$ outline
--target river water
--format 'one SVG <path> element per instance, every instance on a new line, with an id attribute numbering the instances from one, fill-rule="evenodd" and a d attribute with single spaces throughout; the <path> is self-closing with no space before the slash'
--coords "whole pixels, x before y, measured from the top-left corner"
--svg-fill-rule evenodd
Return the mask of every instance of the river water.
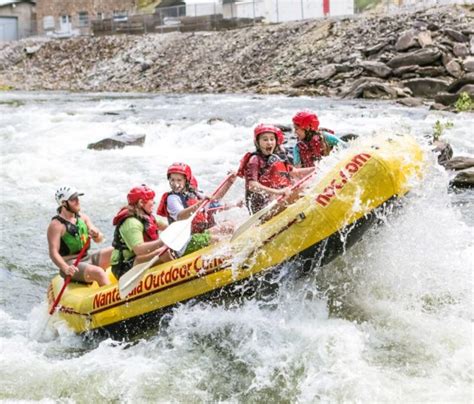
<path id="1" fill-rule="evenodd" d="M 426 176 L 405 199 L 404 208 L 385 218 L 385 225 L 370 230 L 360 242 L 330 264 L 305 278 L 282 284 L 277 293 L 232 304 L 181 304 L 158 330 L 131 342 L 82 339 L 60 325 L 39 339 L 34 331 L 44 318 L 46 287 L 57 271 L 47 256 L 46 228 L 55 211 L 54 191 L 61 185 L 70 184 L 85 192 L 80 204 L 111 241 L 113 229 L 111 221 L 130 187 L 144 182 L 160 193 L 166 190 L 165 168 L 175 160 L 190 163 L 203 189 L 211 192 L 230 169 L 235 169 L 244 151 L 252 149 L 252 127 L 260 121 L 289 124 L 294 113 L 304 107 L 318 112 L 322 125 L 341 133 L 354 132 L 366 137 L 378 133 L 412 133 L 428 151 L 426 137 L 432 133 L 435 120 L 454 123 L 444 134 L 458 155 L 474 155 L 473 115 L 431 112 L 424 108 L 410 109 L 386 102 L 345 102 L 323 99 L 228 95 L 182 95 L 31 93 L 0 92 L 1 195 L 0 260 L 0 400 L 42 400 L 46 402 L 159 402 L 438 402 L 467 403 L 473 400 L 472 290 L 474 205 L 474 192 L 448 193 L 449 175 L 437 166 L 429 152 Z M 86 145 L 120 131 L 147 135 L 145 146 L 106 151 L 87 150 Z M 229 201 L 241 197 L 243 189 L 240 183 L 229 192 Z"/>

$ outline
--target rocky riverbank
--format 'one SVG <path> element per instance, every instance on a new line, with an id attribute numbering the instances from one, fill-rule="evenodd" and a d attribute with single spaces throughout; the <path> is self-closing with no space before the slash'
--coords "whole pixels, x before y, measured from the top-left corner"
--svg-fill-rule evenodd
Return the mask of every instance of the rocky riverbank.
<path id="1" fill-rule="evenodd" d="M 397 99 L 406 105 L 418 105 L 425 101 L 439 108 L 454 103 L 461 92 L 466 92 L 474 98 L 474 6 L 454 6 L 391 16 L 369 16 L 338 20 L 312 20 L 271 25 L 261 25 L 233 31 L 153 34 L 138 36 L 85 37 L 62 40 L 31 39 L 0 45 L 0 85 L 25 90 L 120 91 L 187 92 L 209 93 L 228 92 L 279 93 L 291 95 L 314 95 L 353 98 Z"/>

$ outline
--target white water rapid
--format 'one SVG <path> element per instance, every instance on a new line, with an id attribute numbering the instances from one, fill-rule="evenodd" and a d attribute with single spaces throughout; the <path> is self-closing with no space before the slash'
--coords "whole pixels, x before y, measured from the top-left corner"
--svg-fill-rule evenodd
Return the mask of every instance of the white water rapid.
<path id="1" fill-rule="evenodd" d="M 443 135 L 458 155 L 474 155 L 473 115 L 431 112 L 424 108 L 411 109 L 387 102 L 343 102 L 335 100 L 270 96 L 218 95 L 159 96 L 135 94 L 0 93 L 0 321 L 0 400 L 56 402 L 280 402 L 287 403 L 382 402 L 469 403 L 473 401 L 472 279 L 473 261 L 474 192 L 448 193 L 449 174 L 436 165 L 426 140 L 437 120 L 454 123 Z M 342 134 L 352 132 L 366 137 L 378 133 L 411 133 L 425 146 L 430 163 L 425 178 L 405 199 L 404 207 L 385 218 L 385 225 L 370 230 L 360 242 L 330 264 L 299 280 L 285 283 L 271 296 L 259 296 L 237 304 L 187 304 L 179 306 L 157 331 L 132 342 L 82 339 L 62 327 L 43 341 L 35 339 L 32 332 L 44 316 L 47 284 L 57 271 L 47 256 L 46 228 L 55 211 L 54 190 L 68 183 L 83 191 L 82 207 L 112 242 L 112 219 L 132 185 L 146 183 L 159 194 L 167 189 L 165 168 L 175 160 L 190 163 L 203 189 L 210 192 L 239 161 L 244 152 L 252 149 L 252 127 L 259 122 L 290 124 L 293 113 L 305 107 L 318 113 L 322 125 Z M 89 151 L 86 145 L 121 131 L 147 134 L 145 146 L 106 151 Z M 231 190 L 228 201 L 242 197 L 243 190 L 241 182 Z"/>

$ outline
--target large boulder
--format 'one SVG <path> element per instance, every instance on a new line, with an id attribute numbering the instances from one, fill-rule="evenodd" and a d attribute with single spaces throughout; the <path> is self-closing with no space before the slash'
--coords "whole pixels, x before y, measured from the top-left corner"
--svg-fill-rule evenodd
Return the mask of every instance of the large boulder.
<path id="1" fill-rule="evenodd" d="M 474 56 L 469 56 L 463 61 L 463 65 L 464 69 L 465 70 L 469 72 L 474 72 Z"/>
<path id="2" fill-rule="evenodd" d="M 446 74 L 446 69 L 442 66 L 417 66 L 415 73 L 422 77 L 433 77 L 442 76 Z"/>
<path id="3" fill-rule="evenodd" d="M 469 37 L 468 37 L 461 32 L 458 31 L 450 28 L 445 28 L 443 31 L 444 35 L 445 34 L 452 39 L 457 42 L 467 42 L 469 41 Z"/>
<path id="4" fill-rule="evenodd" d="M 474 98 L 474 84 L 465 84 L 458 92 L 458 94 L 466 93 L 472 98 Z"/>
<path id="5" fill-rule="evenodd" d="M 428 98 L 433 97 L 438 93 L 446 90 L 449 83 L 445 80 L 426 77 L 424 78 L 416 78 L 403 81 L 403 84 L 411 90 L 414 96 L 416 96 Z"/>
<path id="6" fill-rule="evenodd" d="M 461 78 L 452 82 L 447 88 L 446 90 L 450 93 L 458 93 L 460 89 L 461 89 L 466 85 L 470 84 L 474 84 L 474 73 L 470 73 L 466 74 Z"/>
<path id="7" fill-rule="evenodd" d="M 396 88 L 393 88 L 389 85 L 376 78 L 362 78 L 357 80 L 351 85 L 344 89 L 342 94 L 343 98 L 348 98 L 389 99 L 395 99 L 398 97 L 399 93 Z"/>
<path id="8" fill-rule="evenodd" d="M 419 98 L 409 97 L 405 97 L 407 98 L 402 98 L 398 100 L 397 99 L 397 103 L 408 107 L 419 107 L 423 105 L 423 101 Z"/>
<path id="9" fill-rule="evenodd" d="M 304 78 L 297 80 L 292 83 L 292 87 L 296 88 L 303 87 L 316 84 L 317 83 L 324 83 L 332 77 L 337 73 L 336 64 L 329 64 L 316 71 L 312 73 L 308 76 Z"/>
<path id="10" fill-rule="evenodd" d="M 463 58 L 468 56 L 469 54 L 469 49 L 467 45 L 468 44 L 460 43 L 455 43 L 453 47 L 453 52 L 456 57 L 461 57 Z"/>
<path id="11" fill-rule="evenodd" d="M 368 56 L 379 53 L 380 52 L 385 48 L 390 45 L 390 40 L 383 40 L 375 45 L 364 49 L 363 52 L 366 55 L 364 56 Z"/>
<path id="12" fill-rule="evenodd" d="M 434 63 L 436 61 L 441 57 L 441 51 L 435 48 L 425 48 L 404 54 L 399 54 L 393 57 L 387 64 L 390 68 L 397 68 L 402 66 L 417 65 L 422 66 Z"/>
<path id="13" fill-rule="evenodd" d="M 421 47 L 424 48 L 433 44 L 432 36 L 430 31 L 422 31 L 418 34 L 417 39 Z"/>
<path id="14" fill-rule="evenodd" d="M 127 134 L 123 132 L 120 132 L 110 137 L 106 138 L 94 143 L 90 143 L 87 147 L 88 149 L 99 150 L 108 150 L 112 149 L 123 148 L 127 146 L 143 146 L 145 141 L 146 135 L 142 134 L 134 135 Z"/>
<path id="15" fill-rule="evenodd" d="M 458 171 L 455 177 L 451 180 L 450 185 L 457 188 L 473 188 L 474 186 L 474 168 L 469 168 L 471 169 L 461 170 L 463 171 Z"/>
<path id="16" fill-rule="evenodd" d="M 454 94 L 445 92 L 440 92 L 434 96 L 434 99 L 437 104 L 440 104 L 446 106 L 452 105 L 456 102 L 458 98 L 458 94 Z"/>
<path id="17" fill-rule="evenodd" d="M 407 50 L 411 48 L 418 47 L 420 46 L 418 40 L 417 41 L 418 33 L 415 29 L 409 29 L 409 30 L 402 32 L 402 33 L 395 44 L 395 49 L 398 51 L 403 51 Z"/>
<path id="18" fill-rule="evenodd" d="M 418 68 L 419 70 L 419 66 L 415 65 L 410 65 L 406 66 L 402 66 L 393 70 L 393 75 L 397 77 L 402 77 L 410 73 L 415 73 Z"/>
<path id="19" fill-rule="evenodd" d="M 434 98 L 436 102 L 445 105 L 451 105 L 455 103 L 463 92 L 467 93 L 471 98 L 474 98 L 474 84 L 467 84 L 462 87 L 455 93 L 441 92 L 437 94 Z"/>
<path id="20" fill-rule="evenodd" d="M 464 75 L 461 65 L 454 59 L 453 59 L 446 63 L 445 68 L 448 73 L 452 76 L 456 78 L 460 78 Z"/>
<path id="21" fill-rule="evenodd" d="M 438 154 L 438 163 L 443 166 L 453 157 L 453 150 L 450 144 L 444 141 L 436 140 L 438 141 L 433 142 L 434 147 L 432 151 L 437 154 Z"/>
<path id="22" fill-rule="evenodd" d="M 382 78 L 386 78 L 391 75 L 392 71 L 392 69 L 388 67 L 385 63 L 374 61 L 364 61 L 360 63 L 360 65 L 364 70 L 370 73 Z"/>
<path id="23" fill-rule="evenodd" d="M 464 170 L 468 168 L 473 168 L 474 166 L 474 159 L 473 157 L 463 156 L 456 156 L 445 162 L 443 165 L 446 169 L 457 171 L 462 170 Z"/>

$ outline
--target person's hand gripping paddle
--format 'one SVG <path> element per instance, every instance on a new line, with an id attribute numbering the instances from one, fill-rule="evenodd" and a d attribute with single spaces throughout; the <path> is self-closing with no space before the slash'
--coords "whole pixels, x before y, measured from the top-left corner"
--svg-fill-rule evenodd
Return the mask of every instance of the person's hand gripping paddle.
<path id="1" fill-rule="evenodd" d="M 229 174 L 214 192 L 209 200 L 207 199 L 202 202 L 199 207 L 189 218 L 181 220 L 175 221 L 162 232 L 160 234 L 160 238 L 167 247 L 149 261 L 145 263 L 138 264 L 133 267 L 122 276 L 119 278 L 119 294 L 121 299 L 123 299 L 136 287 L 146 271 L 154 265 L 164 253 L 170 249 L 176 251 L 181 251 L 191 238 L 191 234 L 192 222 L 197 214 L 208 205 L 215 196 L 227 183 L 233 176 Z"/>

